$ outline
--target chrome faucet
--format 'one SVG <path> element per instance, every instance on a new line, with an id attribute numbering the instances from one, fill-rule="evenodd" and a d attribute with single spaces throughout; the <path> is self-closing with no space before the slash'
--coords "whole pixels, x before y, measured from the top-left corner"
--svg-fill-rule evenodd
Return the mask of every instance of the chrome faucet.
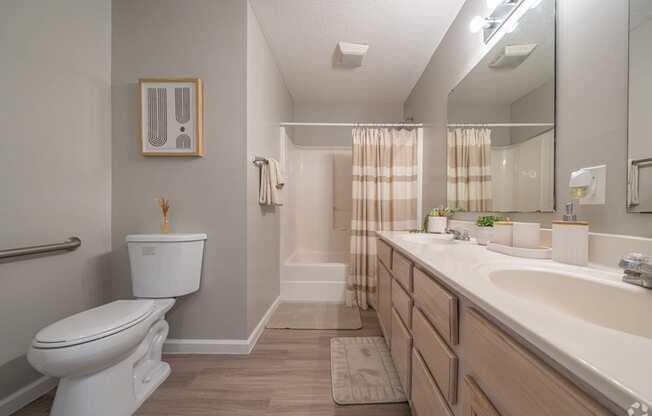
<path id="1" fill-rule="evenodd" d="M 624 275 L 622 279 L 624 282 L 640 286 L 648 289 L 652 289 L 652 258 L 643 255 L 639 253 L 629 253 L 622 258 L 619 263 L 619 266 L 624 269 Z"/>
<path id="2" fill-rule="evenodd" d="M 454 240 L 465 241 L 470 241 L 470 236 L 467 230 L 465 230 L 461 232 L 457 230 L 449 228 L 447 228 L 446 231 L 447 234 L 451 234 L 454 236 Z"/>

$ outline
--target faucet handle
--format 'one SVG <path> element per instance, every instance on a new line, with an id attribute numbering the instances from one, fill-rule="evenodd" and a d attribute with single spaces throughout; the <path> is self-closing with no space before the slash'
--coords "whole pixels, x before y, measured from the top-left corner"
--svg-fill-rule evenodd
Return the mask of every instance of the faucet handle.
<path id="1" fill-rule="evenodd" d="M 619 266 L 627 271 L 644 274 L 652 274 L 652 258 L 643 255 L 642 253 L 627 253 L 619 262 Z"/>

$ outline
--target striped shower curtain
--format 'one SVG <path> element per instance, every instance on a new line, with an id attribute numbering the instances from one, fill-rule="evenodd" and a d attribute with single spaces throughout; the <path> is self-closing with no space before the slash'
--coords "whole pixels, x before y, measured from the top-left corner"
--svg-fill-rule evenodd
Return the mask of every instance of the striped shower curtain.
<path id="1" fill-rule="evenodd" d="M 447 205 L 451 208 L 457 208 L 467 211 L 491 211 L 492 207 L 491 176 L 491 129 L 464 128 L 448 129 L 448 158 L 447 191 Z"/>
<path id="2" fill-rule="evenodd" d="M 417 130 L 378 128 L 354 128 L 353 133 L 353 206 L 351 226 L 351 265 L 347 283 L 346 302 L 348 306 L 357 305 L 366 310 L 369 303 L 375 307 L 377 285 L 376 280 L 376 231 L 416 229 L 417 197 Z"/>

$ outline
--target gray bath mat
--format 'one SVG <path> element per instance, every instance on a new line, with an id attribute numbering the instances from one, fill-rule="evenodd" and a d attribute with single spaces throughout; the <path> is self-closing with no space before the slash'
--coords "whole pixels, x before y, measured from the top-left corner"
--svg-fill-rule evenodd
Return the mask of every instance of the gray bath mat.
<path id="1" fill-rule="evenodd" d="M 400 383 L 398 374 L 392 362 L 390 354 L 383 337 L 344 337 L 331 339 L 331 369 L 333 400 L 340 405 L 355 404 L 394 403 L 407 401 L 406 397 Z"/>
<path id="2" fill-rule="evenodd" d="M 266 326 L 267 328 L 278 329 L 360 329 L 362 326 L 359 309 L 356 307 L 348 307 L 343 304 L 321 303 L 281 303 L 270 319 Z"/>

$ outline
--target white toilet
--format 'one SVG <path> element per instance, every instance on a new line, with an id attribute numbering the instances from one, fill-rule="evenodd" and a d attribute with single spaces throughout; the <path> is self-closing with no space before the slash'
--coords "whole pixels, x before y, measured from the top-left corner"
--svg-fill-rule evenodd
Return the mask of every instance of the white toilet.
<path id="1" fill-rule="evenodd" d="M 170 366 L 161 360 L 162 346 L 168 334 L 168 324 L 165 320 L 165 313 L 173 307 L 176 298 L 199 290 L 205 234 L 151 234 L 147 235 L 131 235 L 126 238 L 129 253 L 134 300 L 119 300 L 77 314 L 52 324 L 37 333 L 28 352 L 28 360 L 42 374 L 61 378 L 50 416 L 131 416 L 142 403 L 170 374 Z"/>

